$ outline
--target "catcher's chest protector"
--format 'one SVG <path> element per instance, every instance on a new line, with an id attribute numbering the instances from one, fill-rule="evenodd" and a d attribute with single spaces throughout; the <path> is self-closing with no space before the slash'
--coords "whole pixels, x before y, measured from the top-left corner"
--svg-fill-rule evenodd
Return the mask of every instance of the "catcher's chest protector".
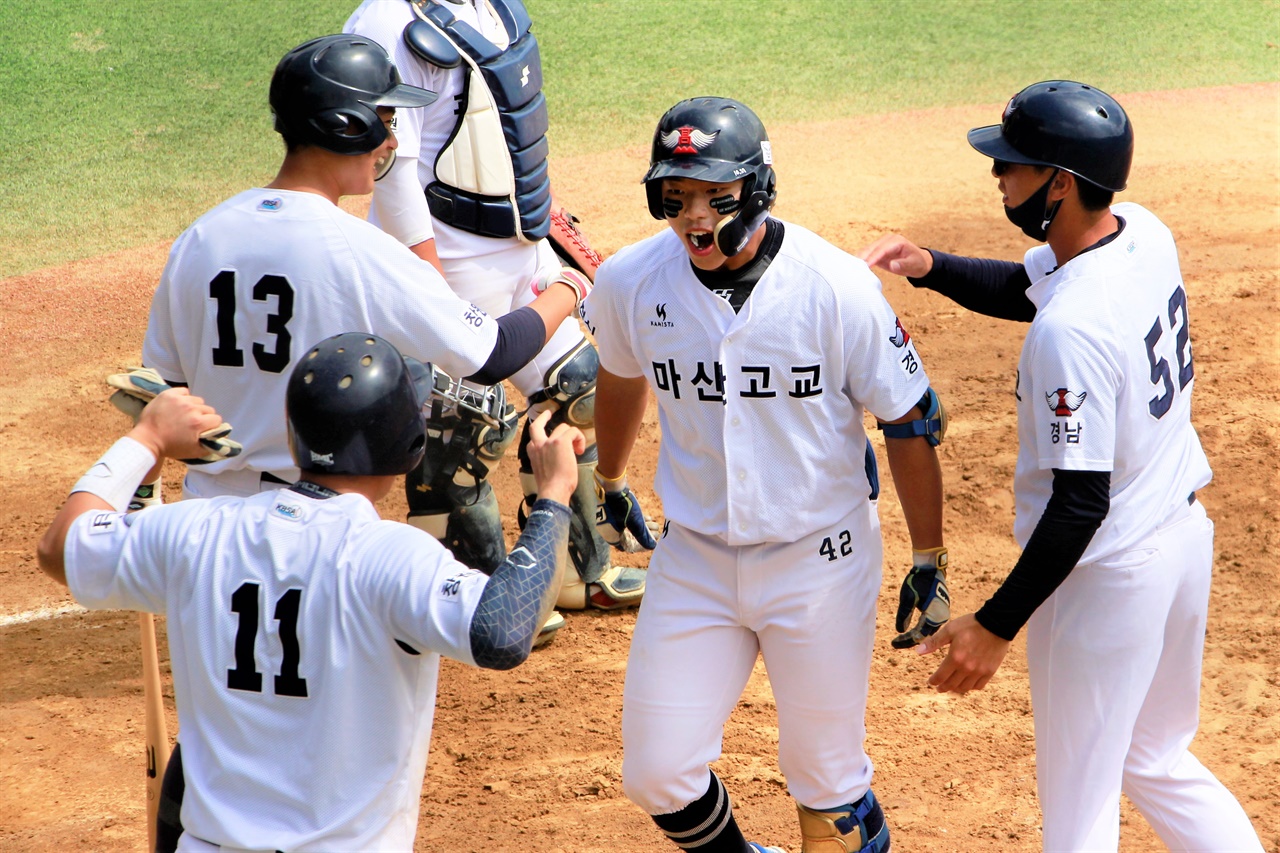
<path id="1" fill-rule="evenodd" d="M 508 47 L 496 46 L 470 25 L 458 19 L 445 7 L 429 0 L 411 0 L 418 19 L 405 28 L 405 42 L 424 60 L 443 67 L 467 66 L 467 76 L 457 114 L 458 123 L 435 161 L 436 180 L 425 189 L 432 216 L 448 224 L 483 237 L 516 238 L 532 243 L 548 235 L 552 201 L 547 164 L 547 118 L 538 45 L 530 30 L 531 21 L 520 0 L 487 0 L 480 14 L 496 14 L 507 34 Z"/>

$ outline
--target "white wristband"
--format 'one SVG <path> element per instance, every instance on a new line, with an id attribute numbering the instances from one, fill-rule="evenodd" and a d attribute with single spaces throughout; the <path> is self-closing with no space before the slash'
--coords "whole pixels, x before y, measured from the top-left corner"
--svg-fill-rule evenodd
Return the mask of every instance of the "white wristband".
<path id="1" fill-rule="evenodd" d="M 126 436 L 118 440 L 107 451 L 72 488 L 71 493 L 84 492 L 95 495 L 110 504 L 115 511 L 122 512 L 126 510 L 135 491 L 157 460 L 155 456 L 139 442 Z"/>

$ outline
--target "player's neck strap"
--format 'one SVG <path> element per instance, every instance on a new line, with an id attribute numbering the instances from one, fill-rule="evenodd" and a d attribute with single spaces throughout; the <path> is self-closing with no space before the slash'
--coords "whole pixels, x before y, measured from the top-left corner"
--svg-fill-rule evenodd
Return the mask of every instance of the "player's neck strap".
<path id="1" fill-rule="evenodd" d="M 301 494 L 317 499 L 326 499 L 338 496 L 338 492 L 308 480 L 302 479 L 288 487 Z"/>

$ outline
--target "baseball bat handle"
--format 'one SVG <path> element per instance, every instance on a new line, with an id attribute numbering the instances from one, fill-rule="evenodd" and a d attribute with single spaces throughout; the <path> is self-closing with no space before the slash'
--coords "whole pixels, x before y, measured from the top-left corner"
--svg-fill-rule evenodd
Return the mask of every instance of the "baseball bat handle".
<path id="1" fill-rule="evenodd" d="M 148 851 L 155 850 L 158 810 L 163 779 L 170 752 L 164 709 L 154 617 L 149 613 L 141 613 L 139 619 L 142 649 L 144 699 L 145 707 L 146 771 L 146 785 L 148 840 Z"/>

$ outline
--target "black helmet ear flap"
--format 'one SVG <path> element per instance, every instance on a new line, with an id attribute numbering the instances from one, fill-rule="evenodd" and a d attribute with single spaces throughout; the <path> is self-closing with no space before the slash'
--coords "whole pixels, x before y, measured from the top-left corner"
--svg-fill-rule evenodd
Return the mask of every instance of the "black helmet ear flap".
<path id="1" fill-rule="evenodd" d="M 776 199 L 776 179 L 772 168 L 764 168 L 762 181 L 757 182 L 755 176 L 750 176 L 744 180 L 741 202 L 735 215 L 718 223 L 714 230 L 714 238 L 717 249 L 728 258 L 742 251 L 751 237 L 764 222 Z"/>

